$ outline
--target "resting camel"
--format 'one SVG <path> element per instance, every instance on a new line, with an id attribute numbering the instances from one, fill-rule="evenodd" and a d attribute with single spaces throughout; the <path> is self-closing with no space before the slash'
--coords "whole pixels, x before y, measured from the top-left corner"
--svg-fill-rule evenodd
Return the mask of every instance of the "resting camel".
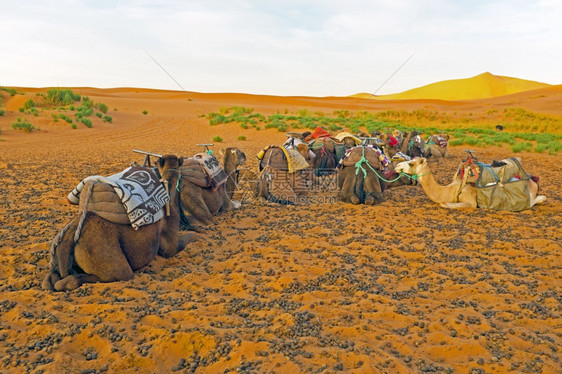
<path id="1" fill-rule="evenodd" d="M 239 172 L 238 167 L 244 165 L 246 161 L 246 157 L 244 153 L 237 148 L 233 147 L 228 147 L 224 152 L 220 152 L 223 156 L 223 168 L 228 176 L 228 178 L 225 184 L 226 194 L 230 200 L 231 199 L 238 184 L 238 180 Z"/>
<path id="2" fill-rule="evenodd" d="M 259 169 L 261 173 L 256 185 L 254 192 L 255 196 L 266 200 L 283 204 L 295 204 L 298 200 L 298 196 L 303 196 L 307 194 L 312 183 L 312 170 L 310 167 L 310 161 L 306 160 L 303 154 L 308 155 L 308 146 L 305 144 L 299 144 L 299 153 L 276 146 L 270 146 L 260 153 L 258 157 L 260 160 Z M 292 163 L 290 168 L 287 158 L 287 154 L 292 157 Z"/>
<path id="3" fill-rule="evenodd" d="M 454 209 L 455 208 L 475 208 L 478 206 L 477 201 L 477 188 L 471 184 L 472 180 L 468 179 L 469 169 L 465 169 L 466 178 L 455 177 L 452 183 L 444 186 L 439 185 L 433 176 L 425 158 L 417 158 L 412 160 L 399 163 L 395 168 L 398 173 L 402 172 L 413 176 L 422 187 L 428 198 L 442 207 Z M 542 195 L 537 196 L 538 186 L 531 178 L 528 182 L 528 189 L 530 206 L 528 208 L 545 201 L 546 197 Z"/>
<path id="4" fill-rule="evenodd" d="M 181 176 L 178 187 L 180 191 L 180 204 L 182 211 L 182 219 L 190 225 L 195 226 L 199 224 L 208 225 L 212 223 L 213 219 L 219 212 L 226 212 L 240 207 L 240 203 L 232 201 L 230 197 L 234 192 L 236 183 L 233 178 L 229 181 L 229 175 L 235 174 L 237 167 L 243 164 L 246 160 L 244 153 L 236 148 L 228 148 L 224 155 L 224 169 L 220 171 L 218 176 L 219 180 L 215 183 L 213 179 L 210 180 L 203 167 L 197 157 L 201 156 L 205 157 L 214 169 L 218 171 L 220 170 L 220 166 L 216 157 L 203 154 L 199 154 L 191 158 L 184 158 L 181 170 Z"/>
<path id="5" fill-rule="evenodd" d="M 448 146 L 449 134 L 444 134 L 442 135 L 434 135 L 430 136 L 425 144 L 424 154 L 426 158 L 432 157 L 439 158 L 443 158 L 447 157 L 448 153 Z"/>
<path id="6" fill-rule="evenodd" d="M 179 199 L 175 188 L 170 188 L 169 195 L 170 199 L 169 210 L 170 214 L 153 223 L 142 226 L 136 230 L 129 224 L 112 223 L 84 208 L 61 232 L 55 239 L 50 254 L 51 258 L 50 269 L 42 284 L 43 289 L 59 291 L 76 289 L 85 283 L 108 282 L 131 279 L 135 271 L 149 264 L 156 256 L 171 257 L 183 249 L 186 243 L 183 237 L 179 239 Z M 173 187 L 178 179 L 178 171 L 182 161 L 175 156 L 166 155 L 158 160 L 158 168 L 163 180 Z M 86 184 L 87 191 L 83 192 L 81 198 L 89 199 L 92 189 Z M 119 204 L 120 200 L 115 193 L 115 204 Z M 75 233 L 80 235 L 75 239 Z"/>

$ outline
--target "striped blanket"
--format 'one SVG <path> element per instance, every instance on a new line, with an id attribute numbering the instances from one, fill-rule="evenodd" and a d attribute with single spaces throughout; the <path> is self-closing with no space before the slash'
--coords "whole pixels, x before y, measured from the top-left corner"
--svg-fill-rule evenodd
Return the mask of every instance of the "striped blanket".
<path id="1" fill-rule="evenodd" d="M 111 185 L 125 208 L 127 215 L 132 226 L 135 230 L 142 226 L 156 222 L 163 217 L 163 212 L 162 207 L 169 201 L 169 197 L 165 189 L 154 171 L 144 167 L 130 167 L 121 172 L 108 177 L 96 175 L 88 177 L 81 181 L 72 191 L 68 196 L 69 202 L 73 204 L 80 204 L 80 194 L 87 182 L 99 182 Z"/>

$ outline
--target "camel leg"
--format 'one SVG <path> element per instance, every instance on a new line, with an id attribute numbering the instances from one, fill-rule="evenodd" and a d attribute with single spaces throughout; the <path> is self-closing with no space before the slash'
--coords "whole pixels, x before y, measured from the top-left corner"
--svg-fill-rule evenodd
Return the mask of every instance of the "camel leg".
<path id="1" fill-rule="evenodd" d="M 380 184 L 378 177 L 372 173 L 368 173 L 368 177 L 364 181 L 364 188 L 366 197 L 365 198 L 365 204 L 369 205 L 373 205 L 379 203 L 383 201 Z"/>
<path id="2" fill-rule="evenodd" d="M 353 170 L 350 169 L 353 173 L 352 173 L 345 169 L 345 172 L 342 172 L 340 177 L 343 177 L 343 183 L 341 183 L 341 195 L 343 201 L 348 201 L 354 204 L 358 204 L 360 201 L 358 197 L 354 193 L 355 187 L 356 175 L 355 177 Z"/>
<path id="3" fill-rule="evenodd" d="M 468 202 L 460 202 L 456 203 L 444 202 L 439 204 L 441 207 L 450 209 L 469 208 L 477 208 L 472 203 L 467 201 Z"/>
<path id="4" fill-rule="evenodd" d="M 73 290 L 79 287 L 85 283 L 94 283 L 99 282 L 102 280 L 95 275 L 87 274 L 79 274 L 75 275 L 70 275 L 61 280 L 57 281 L 54 285 L 54 290 L 58 291 L 62 291 Z"/>
<path id="5" fill-rule="evenodd" d="M 189 212 L 193 217 L 188 216 L 186 217 L 191 224 L 195 220 L 200 222 L 205 225 L 211 225 L 213 218 L 204 200 L 200 189 L 194 190 L 188 188 L 182 190 L 181 195 L 181 203 L 185 210 Z"/>

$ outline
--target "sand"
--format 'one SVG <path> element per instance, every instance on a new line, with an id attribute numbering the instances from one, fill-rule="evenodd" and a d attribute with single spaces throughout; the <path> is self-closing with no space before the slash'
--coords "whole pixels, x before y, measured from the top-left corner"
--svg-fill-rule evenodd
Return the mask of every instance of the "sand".
<path id="1" fill-rule="evenodd" d="M 429 201 L 420 187 L 405 186 L 385 192 L 385 202 L 376 206 L 356 206 L 333 201 L 334 191 L 327 189 L 298 206 L 265 205 L 252 199 L 249 188 L 257 165 L 255 154 L 268 144 L 281 144 L 286 135 L 275 130 L 243 130 L 234 124 L 210 127 L 202 114 L 237 105 L 253 108 L 260 113 L 295 112 L 302 108 L 329 113 L 338 109 L 409 110 L 431 106 L 436 110 L 475 111 L 508 105 L 562 115 L 558 90 L 531 97 L 523 95 L 467 102 L 417 101 L 366 102 L 353 98 L 320 98 L 188 93 L 127 88 L 115 89 L 74 88 L 75 92 L 108 104 L 114 123 L 96 122 L 91 129 L 80 126 L 75 131 L 61 121 L 53 123 L 48 112 L 33 120 L 42 129 L 28 134 L 9 129 L 21 104 L 4 95 L 5 116 L 0 117 L 0 255 L 0 373 L 129 373 L 318 372 L 389 373 L 434 372 L 477 373 L 529 372 L 561 373 L 562 339 L 561 247 L 562 195 L 559 188 L 561 157 L 534 153 L 519 153 L 527 172 L 541 176 L 541 190 L 548 198 L 547 204 L 519 213 L 472 209 L 446 210 Z M 248 155 L 247 170 L 242 172 L 243 183 L 234 198 L 244 201 L 242 209 L 217 216 L 213 225 L 200 229 L 182 252 L 170 259 L 159 258 L 125 282 L 89 284 L 71 292 L 54 293 L 41 290 L 40 284 L 48 269 L 50 241 L 78 210 L 65 202 L 67 193 L 85 176 L 112 174 L 143 158 L 131 149 L 188 156 L 200 151 L 196 144 L 210 142 L 214 135 L 225 139 L 216 149 L 237 146 Z M 451 147 L 450 158 L 430 164 L 440 184 L 450 181 L 464 149 Z M 479 159 L 488 162 L 513 155 L 506 147 L 476 148 Z M 28 98 L 45 90 L 24 89 Z M 235 140 L 240 134 L 247 136 L 245 141 Z"/>

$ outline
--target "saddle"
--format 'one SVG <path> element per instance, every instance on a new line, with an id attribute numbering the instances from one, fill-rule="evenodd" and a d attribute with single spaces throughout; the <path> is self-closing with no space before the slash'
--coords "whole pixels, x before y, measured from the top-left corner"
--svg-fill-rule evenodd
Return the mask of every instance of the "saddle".
<path id="1" fill-rule="evenodd" d="M 209 188 L 213 190 L 217 190 L 221 186 L 227 181 L 228 176 L 224 170 L 220 165 L 218 160 L 214 155 L 206 153 L 199 153 L 191 157 L 183 159 L 181 170 L 181 177 L 202 188 Z"/>
<path id="2" fill-rule="evenodd" d="M 530 198 L 528 188 L 528 182 L 530 177 L 524 170 L 517 158 L 513 157 L 499 161 L 495 161 L 490 165 L 478 163 L 479 174 L 475 184 L 477 191 L 477 203 L 479 207 L 484 208 L 498 210 L 520 211 L 530 208 Z"/>
<path id="3" fill-rule="evenodd" d="M 108 177 L 96 175 L 88 177 L 81 181 L 67 197 L 70 203 L 79 205 L 81 211 L 90 211 L 112 223 L 125 224 L 131 224 L 134 229 L 156 222 L 162 218 L 164 214 L 162 209 L 169 199 L 167 192 L 161 183 L 156 171 L 145 167 L 130 167 L 121 172 Z M 85 191 L 90 193 L 81 193 Z"/>
<path id="4" fill-rule="evenodd" d="M 433 144 L 431 143 L 436 144 L 443 148 L 446 148 L 448 145 L 448 141 L 446 138 L 439 136 L 435 135 L 431 137 L 430 137 L 428 141 L 428 145 Z"/>

